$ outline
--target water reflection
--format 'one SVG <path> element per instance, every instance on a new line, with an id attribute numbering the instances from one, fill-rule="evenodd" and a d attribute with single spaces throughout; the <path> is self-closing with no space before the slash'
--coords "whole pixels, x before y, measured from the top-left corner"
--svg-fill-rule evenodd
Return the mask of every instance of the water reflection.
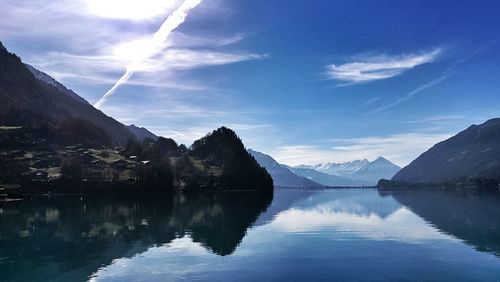
<path id="1" fill-rule="evenodd" d="M 391 196 L 380 196 L 376 190 L 349 190 L 306 191 L 278 190 L 270 207 L 260 217 L 234 253 L 226 259 L 204 249 L 190 237 L 174 240 L 167 244 L 154 247 L 129 258 L 122 258 L 98 269 L 92 276 L 93 281 L 149 280 L 158 281 L 168 280 L 193 281 L 249 281 L 262 280 L 269 281 L 382 280 L 405 280 L 420 281 L 435 277 L 435 281 L 463 279 L 485 281 L 500 276 L 498 261 L 476 252 L 456 238 L 445 233 L 431 225 Z"/>
<path id="2" fill-rule="evenodd" d="M 499 193 L 486 193 L 478 191 L 464 191 L 460 192 L 440 191 L 409 191 L 405 192 L 396 192 L 389 194 L 402 204 L 408 207 L 413 212 L 440 230 L 440 231 L 462 240 L 476 249 L 483 252 L 488 252 L 500 257 L 500 197 Z"/>
<path id="3" fill-rule="evenodd" d="M 132 256 L 145 251 L 152 246 L 168 243 L 186 235 L 201 247 L 221 256 L 232 254 L 245 235 L 246 230 L 271 203 L 273 196 L 250 192 L 237 193 L 213 193 L 167 197 L 123 198 L 95 196 L 82 198 L 65 196 L 48 198 L 38 197 L 24 202 L 3 204 L 0 216 L 0 280 L 25 281 L 35 280 L 54 281 L 83 281 L 100 266 L 109 264 L 113 259 Z"/>
<path id="4" fill-rule="evenodd" d="M 279 230 L 292 233 L 305 233 L 312 234 L 325 233 L 332 234 L 331 239 L 338 240 L 351 239 L 355 237 L 373 240 L 394 240 L 410 242 L 439 239 L 444 240 L 452 239 L 437 231 L 392 197 L 380 197 L 375 190 L 351 189 L 353 190 L 334 190 L 318 192 L 309 195 L 298 201 L 290 208 L 275 215 L 270 225 Z M 277 202 L 281 193 L 276 193 Z M 274 208 L 272 204 L 270 210 Z"/>
<path id="5" fill-rule="evenodd" d="M 372 189 L 309 191 L 278 189 L 273 196 L 241 192 L 135 198 L 97 197 L 41 197 L 18 203 L 4 203 L 0 208 L 0 281 L 83 281 L 89 279 L 93 281 L 168 281 L 175 280 L 244 281 L 267 280 L 281 281 L 328 280 L 367 280 L 367 275 L 385 280 L 426 280 L 430 274 L 438 280 L 492 280 L 500 275 L 500 264 L 494 255 L 499 253 L 500 200 L 498 195 L 490 195 L 420 191 L 381 194 Z"/>

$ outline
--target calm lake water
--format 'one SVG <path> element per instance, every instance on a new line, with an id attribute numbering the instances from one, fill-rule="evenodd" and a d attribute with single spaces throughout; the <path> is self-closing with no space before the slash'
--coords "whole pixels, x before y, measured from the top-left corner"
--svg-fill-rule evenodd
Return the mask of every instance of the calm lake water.
<path id="1" fill-rule="evenodd" d="M 235 192 L 143 198 L 92 196 L 64 196 L 38 197 L 18 203 L 0 203 L 0 281 L 285 281 L 400 280 L 413 281 L 500 281 L 500 197 L 492 194 L 432 192 L 402 192 L 382 194 L 373 189 L 309 191 L 277 189 L 273 197 L 246 192 Z"/>

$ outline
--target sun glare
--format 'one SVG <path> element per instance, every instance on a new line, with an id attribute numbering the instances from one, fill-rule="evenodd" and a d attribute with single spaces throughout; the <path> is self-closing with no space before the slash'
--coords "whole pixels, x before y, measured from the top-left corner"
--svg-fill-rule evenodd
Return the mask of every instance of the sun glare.
<path id="1" fill-rule="evenodd" d="M 136 20 L 153 18 L 165 14 L 168 10 L 176 8 L 179 4 L 180 0 L 84 0 L 88 11 L 93 14 L 101 17 L 121 19 L 129 19 Z"/>
<path id="2" fill-rule="evenodd" d="M 142 38 L 144 39 L 140 39 L 122 43 L 115 47 L 113 51 L 114 56 L 120 60 L 129 61 L 133 61 L 138 60 L 144 57 L 145 55 L 150 53 L 153 44 L 152 39 L 146 38 Z"/>

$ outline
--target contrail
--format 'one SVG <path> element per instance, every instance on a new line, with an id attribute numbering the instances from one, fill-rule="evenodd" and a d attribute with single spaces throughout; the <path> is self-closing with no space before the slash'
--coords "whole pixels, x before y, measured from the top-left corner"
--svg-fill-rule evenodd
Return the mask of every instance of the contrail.
<path id="1" fill-rule="evenodd" d="M 133 74 L 144 60 L 158 53 L 162 48 L 163 44 L 166 40 L 171 32 L 180 26 L 185 20 L 189 11 L 199 5 L 203 0 L 185 0 L 163 23 L 156 33 L 153 36 L 152 43 L 142 56 L 131 62 L 127 67 L 126 71 L 123 75 L 108 92 L 106 92 L 100 100 L 95 103 L 95 108 L 100 108 L 109 96 L 113 95 L 117 88 L 128 80 Z"/>

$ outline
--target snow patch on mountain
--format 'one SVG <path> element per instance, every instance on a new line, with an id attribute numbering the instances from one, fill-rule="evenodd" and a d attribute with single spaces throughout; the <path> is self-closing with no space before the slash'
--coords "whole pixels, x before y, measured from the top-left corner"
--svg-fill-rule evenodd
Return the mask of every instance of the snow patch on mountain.
<path id="1" fill-rule="evenodd" d="M 67 88 L 63 85 L 47 74 L 39 70 L 28 64 L 25 64 L 25 65 L 35 77 L 36 79 L 54 87 L 71 97 L 77 101 L 87 104 L 88 104 L 88 102 L 73 91 Z"/>
<path id="2" fill-rule="evenodd" d="M 292 167 L 295 169 L 306 169 L 318 171 L 329 175 L 345 177 L 360 183 L 370 183 L 370 185 L 374 185 L 381 179 L 391 179 L 401 168 L 383 157 L 379 157 L 371 162 L 366 159 L 340 163 L 330 162 L 325 164 L 309 165 L 303 165 Z"/>

